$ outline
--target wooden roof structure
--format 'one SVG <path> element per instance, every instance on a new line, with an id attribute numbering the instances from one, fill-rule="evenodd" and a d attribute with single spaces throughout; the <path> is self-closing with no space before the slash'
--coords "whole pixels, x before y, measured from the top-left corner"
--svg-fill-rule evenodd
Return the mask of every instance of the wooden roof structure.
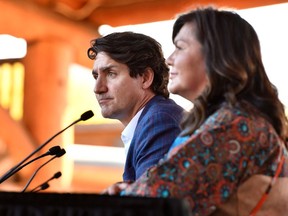
<path id="1" fill-rule="evenodd" d="M 118 26 L 145 23 L 173 19 L 176 15 L 189 9 L 204 5 L 215 5 L 221 7 L 225 7 L 242 9 L 277 4 L 287 2 L 287 0 L 251 0 L 247 1 L 235 0 L 8 0 L 0 0 L 1 15 L 0 18 L 0 33 L 7 33 L 24 38 L 28 41 L 34 41 L 45 35 L 51 35 L 55 37 L 62 38 L 72 44 L 77 51 L 75 61 L 82 65 L 91 67 L 91 63 L 83 53 L 86 53 L 87 43 L 94 37 L 99 36 L 98 27 L 104 24 L 114 27 Z"/>

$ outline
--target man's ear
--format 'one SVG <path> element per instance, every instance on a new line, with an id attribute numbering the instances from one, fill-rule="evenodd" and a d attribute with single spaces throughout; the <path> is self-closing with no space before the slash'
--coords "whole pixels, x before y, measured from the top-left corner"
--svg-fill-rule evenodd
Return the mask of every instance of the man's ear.
<path id="1" fill-rule="evenodd" d="M 152 85 L 154 77 L 154 71 L 149 67 L 147 68 L 146 68 L 142 76 L 143 80 L 142 81 L 142 87 L 145 89 L 151 88 L 149 87 Z"/>

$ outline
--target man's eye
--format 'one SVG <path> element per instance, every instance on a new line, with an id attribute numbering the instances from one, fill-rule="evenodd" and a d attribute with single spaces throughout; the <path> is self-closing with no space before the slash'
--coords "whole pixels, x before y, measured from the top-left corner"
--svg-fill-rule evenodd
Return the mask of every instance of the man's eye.
<path id="1" fill-rule="evenodd" d="M 98 74 L 93 74 L 94 79 L 97 80 L 98 78 Z"/>
<path id="2" fill-rule="evenodd" d="M 116 73 L 112 72 L 108 72 L 107 76 L 108 75 L 110 77 L 115 77 L 116 75 Z"/>

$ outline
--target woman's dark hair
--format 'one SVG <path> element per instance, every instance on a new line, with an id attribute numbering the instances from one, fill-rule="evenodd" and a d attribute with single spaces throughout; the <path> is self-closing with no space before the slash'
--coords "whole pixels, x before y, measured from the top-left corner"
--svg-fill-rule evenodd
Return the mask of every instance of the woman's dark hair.
<path id="1" fill-rule="evenodd" d="M 238 101 L 247 101 L 255 106 L 274 127 L 277 132 L 284 141 L 287 136 L 287 129 L 288 123 L 283 104 L 279 100 L 276 87 L 269 81 L 263 65 L 259 40 L 255 31 L 251 25 L 234 12 L 217 10 L 211 7 L 201 8 L 179 16 L 174 24 L 172 36 L 173 41 L 185 23 L 190 23 L 196 26 L 196 36 L 201 45 L 206 62 L 207 75 L 209 80 L 209 87 L 193 102 L 194 106 L 187 118 L 182 125 L 185 129 L 182 135 L 191 134 L 203 123 L 208 116 L 218 108 L 224 101 L 231 105 L 235 104 Z"/>
<path id="2" fill-rule="evenodd" d="M 169 79 L 169 68 L 166 63 L 163 54 L 161 45 L 155 40 L 147 35 L 131 32 L 116 32 L 97 39 L 91 41 L 91 46 L 87 52 L 89 58 L 94 60 L 99 52 L 104 52 L 110 57 L 114 60 L 120 63 L 127 65 L 130 71 L 130 76 L 133 77 L 142 76 L 147 68 L 151 68 L 154 73 L 154 77 L 153 82 L 151 88 L 154 93 L 158 95 L 161 95 L 167 98 L 169 97 L 169 93 L 167 87 Z"/>

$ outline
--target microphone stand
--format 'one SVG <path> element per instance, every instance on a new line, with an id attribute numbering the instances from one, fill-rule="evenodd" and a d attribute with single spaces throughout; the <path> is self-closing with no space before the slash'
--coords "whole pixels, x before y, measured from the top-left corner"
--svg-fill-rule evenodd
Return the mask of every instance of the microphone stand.
<path id="1" fill-rule="evenodd" d="M 26 166 L 35 161 L 41 158 L 45 157 L 49 155 L 57 155 L 63 150 L 59 147 L 61 146 L 55 146 L 51 148 L 47 152 L 21 165 L 20 165 L 10 172 L 6 174 L 7 175 L 2 178 L 5 180 L 7 179 L 19 171 Z"/>
<path id="2" fill-rule="evenodd" d="M 47 161 L 39 167 L 37 169 L 30 178 L 29 180 L 23 189 L 22 192 L 23 193 L 25 192 L 27 188 L 30 184 L 32 180 L 33 180 L 35 176 L 41 168 L 47 164 L 51 161 L 55 159 L 56 158 L 63 156 L 66 152 L 65 149 L 62 149 L 61 153 L 60 151 L 58 155 L 56 155 Z"/>
<path id="3" fill-rule="evenodd" d="M 49 182 L 53 180 L 54 179 L 59 179 L 57 178 L 61 177 L 62 173 L 59 171 L 52 176 L 54 177 L 51 177 L 51 178 L 47 180 L 43 183 L 39 185 L 30 191 L 31 192 L 37 192 L 43 190 L 45 190 L 50 187 Z"/>
<path id="4" fill-rule="evenodd" d="M 75 121 L 60 131 L 50 138 L 45 142 L 37 148 L 20 162 L 16 165 L 13 167 L 0 178 L 0 184 L 2 183 L 11 176 L 12 172 L 14 175 L 14 171 L 25 162 L 30 158 L 44 147 L 50 142 L 57 136 L 70 127 L 75 124 L 82 120 L 85 121 L 90 118 L 94 115 L 92 111 L 90 110 L 82 114 L 80 118 Z"/>

